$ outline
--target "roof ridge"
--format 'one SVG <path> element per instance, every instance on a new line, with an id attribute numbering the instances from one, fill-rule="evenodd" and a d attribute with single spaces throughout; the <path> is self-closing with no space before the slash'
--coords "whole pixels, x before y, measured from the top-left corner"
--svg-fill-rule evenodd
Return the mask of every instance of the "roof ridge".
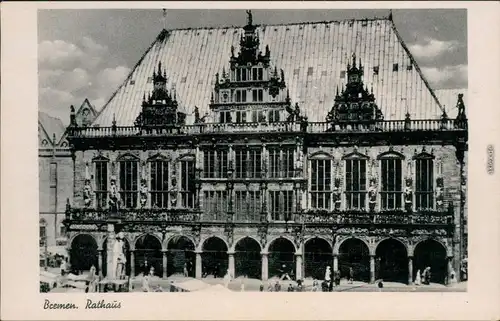
<path id="1" fill-rule="evenodd" d="M 286 26 L 299 25 L 329 24 L 333 23 L 352 22 L 375 21 L 392 21 L 387 17 L 375 17 L 371 18 L 356 18 L 336 20 L 311 21 L 293 22 L 286 23 L 268 24 L 254 24 L 257 28 L 262 27 Z M 202 30 L 215 30 L 232 29 L 237 28 L 239 29 L 245 27 L 242 25 L 230 25 L 228 26 L 217 26 L 209 27 L 205 26 L 199 27 L 195 27 L 177 28 L 165 29 L 168 31 L 179 31 Z"/>

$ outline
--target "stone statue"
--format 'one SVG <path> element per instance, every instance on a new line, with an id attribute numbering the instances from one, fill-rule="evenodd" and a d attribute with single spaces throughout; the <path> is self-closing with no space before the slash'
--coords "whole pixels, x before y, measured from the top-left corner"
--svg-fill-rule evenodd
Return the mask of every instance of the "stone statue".
<path id="1" fill-rule="evenodd" d="M 406 178 L 406 185 L 404 189 L 404 194 L 405 208 L 407 211 L 411 211 L 412 207 L 413 196 L 412 187 L 412 180 L 408 178 L 407 180 Z"/>
<path id="2" fill-rule="evenodd" d="M 375 180 L 372 179 L 370 182 L 370 185 L 368 190 L 369 202 L 370 211 L 372 211 L 372 213 L 375 209 L 377 198 L 377 188 Z"/>
<path id="3" fill-rule="evenodd" d="M 336 178 L 334 183 L 333 194 L 334 208 L 336 209 L 340 209 L 341 201 L 340 178 Z"/>
<path id="4" fill-rule="evenodd" d="M 121 232 L 116 235 L 116 238 L 113 247 L 113 265 L 115 268 L 115 276 L 114 274 L 115 279 L 124 279 L 125 275 L 125 271 L 126 257 L 124 251 L 125 244 L 124 241 L 124 236 L 123 232 Z"/>
<path id="5" fill-rule="evenodd" d="M 112 176 L 111 179 L 110 190 L 109 205 L 111 210 L 115 212 L 119 210 L 120 196 L 118 191 L 118 187 L 116 185 L 116 177 Z"/>
<path id="6" fill-rule="evenodd" d="M 146 206 L 148 194 L 148 190 L 146 184 L 146 180 L 143 179 L 141 182 L 140 191 L 140 204 L 143 209 Z"/>
<path id="7" fill-rule="evenodd" d="M 198 107 L 195 106 L 194 111 L 194 115 L 195 119 L 194 122 L 195 124 L 200 123 L 200 115 Z"/>
<path id="8" fill-rule="evenodd" d="M 436 204 L 438 208 L 438 209 L 442 209 L 444 204 L 443 200 L 444 200 L 443 182 L 443 178 L 441 177 L 440 176 L 437 180 L 436 193 Z"/>
<path id="9" fill-rule="evenodd" d="M 86 179 L 83 193 L 84 203 L 85 207 L 90 207 L 92 202 L 92 191 L 91 184 L 89 179 Z"/>

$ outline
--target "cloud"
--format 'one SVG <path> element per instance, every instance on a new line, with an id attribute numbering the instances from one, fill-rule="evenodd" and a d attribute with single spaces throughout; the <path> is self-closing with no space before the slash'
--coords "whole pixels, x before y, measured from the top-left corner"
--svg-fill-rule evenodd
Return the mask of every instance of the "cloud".
<path id="1" fill-rule="evenodd" d="M 436 89 L 451 88 L 466 88 L 468 81 L 468 66 L 464 64 L 453 66 L 446 66 L 441 68 L 435 67 L 426 67 L 422 68 L 422 72 L 425 78 L 430 82 L 432 87 Z"/>
<path id="2" fill-rule="evenodd" d="M 456 50 L 460 48 L 461 44 L 457 41 L 453 40 L 449 41 L 443 41 L 435 39 L 426 39 L 425 43 L 421 44 L 417 43 L 409 45 L 410 52 L 417 58 L 424 59 L 433 59 L 442 55 Z"/>
<path id="3" fill-rule="evenodd" d="M 108 61 L 109 51 L 107 47 L 97 43 L 89 37 L 83 37 L 79 43 L 75 44 L 60 40 L 40 42 L 38 47 L 39 71 L 39 109 L 60 118 L 65 124 L 69 118 L 68 112 L 70 104 L 78 108 L 86 97 L 98 110 L 129 74 L 130 70 L 127 66 L 113 66 L 112 61 Z"/>

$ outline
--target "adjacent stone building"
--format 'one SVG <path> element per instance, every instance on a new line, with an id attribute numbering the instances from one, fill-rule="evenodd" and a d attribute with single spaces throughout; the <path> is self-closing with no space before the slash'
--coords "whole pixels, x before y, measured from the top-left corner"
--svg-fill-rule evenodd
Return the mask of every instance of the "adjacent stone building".
<path id="1" fill-rule="evenodd" d="M 164 277 L 187 270 L 189 275 L 199 278 L 209 274 L 224 275 L 228 269 L 235 276 L 245 275 L 265 280 L 287 272 L 297 279 L 308 277 L 323 278 L 326 265 L 346 275 L 352 267 L 356 279 L 372 282 L 378 278 L 411 283 L 418 271 L 431 266 L 433 282 L 444 283 L 452 270 L 459 271 L 459 262 L 465 253 L 464 231 L 466 195 L 467 121 L 462 95 L 457 96 L 455 117 L 449 117 L 398 34 L 391 18 L 260 26 L 255 25 L 249 12 L 244 28 L 215 28 L 163 30 L 120 87 L 88 126 L 81 126 L 73 109 L 67 134 L 74 178 L 72 195 L 68 197 L 65 223 L 69 237 L 68 247 L 73 268 L 84 270 L 94 265 L 103 276 L 109 272 L 111 246 L 107 245 L 120 231 L 126 243 L 127 273 L 134 275 L 154 269 L 154 273 Z"/>

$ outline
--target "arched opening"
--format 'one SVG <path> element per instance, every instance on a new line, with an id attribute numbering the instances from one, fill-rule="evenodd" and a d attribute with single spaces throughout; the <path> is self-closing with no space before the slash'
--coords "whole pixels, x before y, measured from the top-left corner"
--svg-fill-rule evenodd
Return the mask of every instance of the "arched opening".
<path id="1" fill-rule="evenodd" d="M 149 234 L 145 234 L 138 238 L 135 245 L 135 273 L 138 274 L 142 273 L 149 274 L 152 266 L 154 269 L 154 275 L 161 277 L 163 272 L 163 263 L 162 246 L 160 240 L 156 237 Z"/>
<path id="2" fill-rule="evenodd" d="M 431 276 L 429 282 L 445 284 L 447 279 L 447 253 L 445 247 L 437 241 L 433 240 L 426 240 L 417 244 L 414 250 L 413 271 L 413 279 L 415 279 L 417 271 L 421 273 L 428 267 L 430 267 Z"/>
<path id="3" fill-rule="evenodd" d="M 370 278 L 370 266 L 369 249 L 365 242 L 356 238 L 351 238 L 343 241 L 339 248 L 339 257 L 338 261 L 341 277 L 349 277 L 350 268 L 352 271 L 353 280 L 359 281 L 368 282 Z"/>
<path id="4" fill-rule="evenodd" d="M 312 238 L 305 243 L 304 249 L 305 253 L 304 252 L 305 277 L 311 277 L 317 279 L 324 279 L 326 268 L 328 266 L 332 267 L 333 262 L 332 255 L 332 249 L 329 243 L 325 240 L 321 238 Z"/>
<path id="5" fill-rule="evenodd" d="M 295 247 L 291 241 L 285 238 L 281 237 L 276 239 L 270 244 L 269 248 L 268 269 L 269 277 L 281 277 L 287 274 L 293 279 L 295 275 Z"/>
<path id="6" fill-rule="evenodd" d="M 248 237 L 246 237 L 238 241 L 235 248 L 235 277 L 242 276 L 246 276 L 250 278 L 254 278 L 261 279 L 261 248 L 259 243 L 255 240 Z"/>
<path id="7" fill-rule="evenodd" d="M 395 239 L 386 239 L 377 245 L 376 254 L 376 278 L 385 280 L 386 281 L 390 281 L 406 283 L 408 282 L 408 261 L 406 248 L 401 242 Z"/>
<path id="8" fill-rule="evenodd" d="M 70 263 L 72 272 L 80 274 L 79 273 L 90 270 L 92 265 L 97 268 L 98 264 L 98 252 L 97 250 L 98 246 L 96 240 L 91 235 L 87 234 L 79 234 L 72 240 L 71 247 Z"/>
<path id="9" fill-rule="evenodd" d="M 130 245 L 127 239 L 124 239 L 124 253 L 126 258 L 125 271 L 126 275 L 130 277 L 131 269 L 130 246 Z M 107 239 L 103 242 L 102 261 L 102 272 L 103 276 L 107 276 L 107 263 L 108 265 L 107 256 L 108 237 Z M 111 246 L 113 245 L 112 243 Z"/>
<path id="10" fill-rule="evenodd" d="M 215 278 L 224 276 L 228 268 L 228 249 L 226 243 L 221 239 L 217 237 L 211 237 L 204 241 L 203 245 L 202 262 L 202 272 L 204 277 L 211 275 Z"/>
<path id="11" fill-rule="evenodd" d="M 167 271 L 168 275 L 179 274 L 184 275 L 186 271 L 187 276 L 191 277 L 195 277 L 195 245 L 188 237 L 184 236 L 173 236 L 169 241 L 167 246 L 168 250 Z"/>

